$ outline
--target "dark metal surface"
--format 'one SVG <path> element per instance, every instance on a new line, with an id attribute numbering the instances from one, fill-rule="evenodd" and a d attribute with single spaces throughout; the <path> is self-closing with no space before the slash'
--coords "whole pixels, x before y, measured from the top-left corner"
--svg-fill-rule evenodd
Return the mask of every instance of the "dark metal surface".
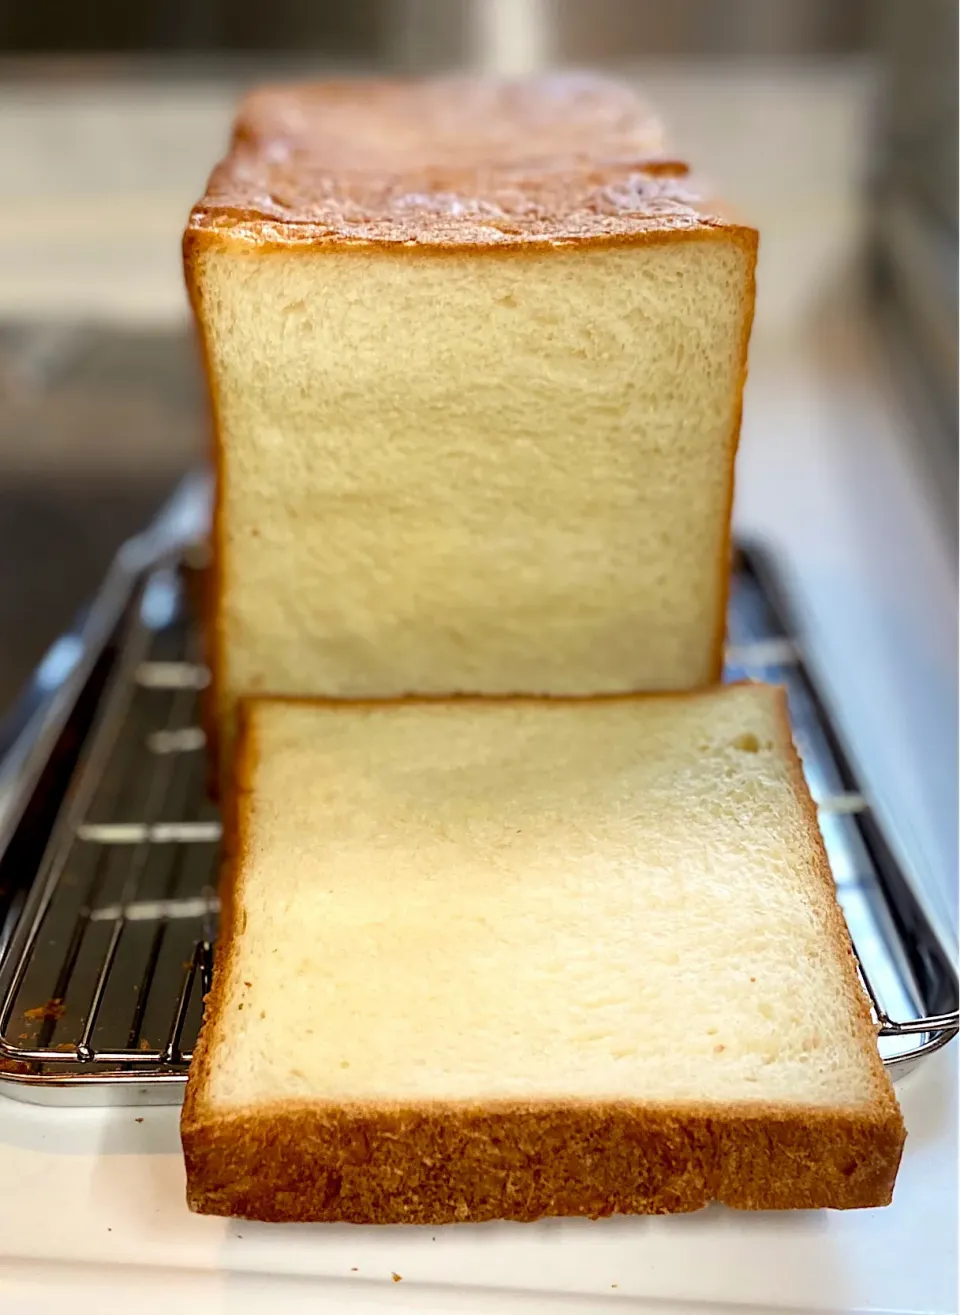
<path id="1" fill-rule="evenodd" d="M 205 411 L 196 348 L 188 327 L 163 329 L 83 323 L 0 321 L 0 562 L 0 718 L 50 647 L 70 626 L 80 603 L 95 596 L 121 544 L 151 521 L 185 473 L 201 458 L 205 439 Z"/>

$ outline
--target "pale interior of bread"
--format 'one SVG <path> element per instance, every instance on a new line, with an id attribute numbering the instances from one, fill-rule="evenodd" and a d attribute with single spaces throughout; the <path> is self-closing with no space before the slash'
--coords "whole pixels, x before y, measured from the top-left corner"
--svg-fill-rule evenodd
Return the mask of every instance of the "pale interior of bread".
<path id="1" fill-rule="evenodd" d="M 604 1100 L 862 1107 L 885 1089 L 874 1040 L 808 801 L 802 793 L 778 690 L 735 686 L 689 697 L 590 701 L 432 702 L 343 707 L 262 702 L 251 710 L 252 774 L 243 801 L 234 915 L 202 1098 L 206 1109 L 223 1113 L 275 1102 L 389 1103 Z"/>
<path id="2" fill-rule="evenodd" d="M 500 253 L 210 247 L 198 257 L 198 284 L 220 421 L 222 494 L 221 711 L 229 711 L 239 693 L 387 696 L 404 693 L 585 693 L 698 686 L 714 678 L 724 599 L 728 512 L 753 258 L 730 234 L 704 230 L 635 244 Z"/>

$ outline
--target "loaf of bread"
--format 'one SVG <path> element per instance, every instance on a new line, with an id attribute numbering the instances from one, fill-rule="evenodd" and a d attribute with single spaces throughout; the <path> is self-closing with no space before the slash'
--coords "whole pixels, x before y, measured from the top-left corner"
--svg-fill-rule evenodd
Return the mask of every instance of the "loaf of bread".
<path id="1" fill-rule="evenodd" d="M 351 704 L 256 701 L 244 706 L 229 863 L 223 878 L 224 916 L 212 994 L 190 1074 L 182 1120 L 189 1203 L 197 1211 L 259 1219 L 413 1223 L 694 1210 L 714 1200 L 745 1209 L 878 1206 L 889 1202 L 905 1135 L 836 899 L 811 800 L 790 737 L 783 693 L 765 686 L 729 686 L 702 693 L 581 700 L 425 700 Z"/>
<path id="2" fill-rule="evenodd" d="M 215 421 L 217 484 L 210 633 L 213 728 L 222 727 L 227 756 L 237 699 L 253 694 L 382 697 L 411 693 L 572 694 L 698 687 L 720 673 L 733 471 L 753 305 L 757 234 L 698 196 L 685 165 L 665 157 L 659 126 L 629 91 L 577 74 L 525 81 L 352 82 L 259 91 L 242 105 L 228 156 L 214 173 L 184 235 L 185 272 L 204 348 Z"/>

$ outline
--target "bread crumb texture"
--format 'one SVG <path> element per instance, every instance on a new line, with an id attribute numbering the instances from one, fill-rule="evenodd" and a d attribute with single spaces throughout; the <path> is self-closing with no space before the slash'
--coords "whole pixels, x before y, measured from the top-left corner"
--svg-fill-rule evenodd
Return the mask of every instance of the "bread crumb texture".
<path id="1" fill-rule="evenodd" d="M 718 679 L 727 587 L 732 480 L 753 303 L 757 234 L 698 201 L 683 164 L 662 159 L 660 128 L 628 91 L 589 78 L 336 85 L 257 93 L 241 111 L 231 151 L 189 223 L 185 248 L 187 278 L 202 336 L 216 421 L 217 507 L 209 644 L 214 686 L 210 710 L 227 760 L 238 699 L 256 694 L 385 697 L 411 693 L 562 694 L 697 687 Z"/>
<path id="2" fill-rule="evenodd" d="M 191 1199 L 196 1208 L 274 1218 L 443 1220 L 697 1208 L 713 1198 L 746 1207 L 883 1204 L 889 1198 L 904 1133 L 886 1076 L 778 690 L 741 685 L 698 695 L 597 700 L 417 702 L 346 707 L 264 701 L 250 707 L 235 854 L 223 894 L 244 934 L 227 933 L 183 1116 Z"/>

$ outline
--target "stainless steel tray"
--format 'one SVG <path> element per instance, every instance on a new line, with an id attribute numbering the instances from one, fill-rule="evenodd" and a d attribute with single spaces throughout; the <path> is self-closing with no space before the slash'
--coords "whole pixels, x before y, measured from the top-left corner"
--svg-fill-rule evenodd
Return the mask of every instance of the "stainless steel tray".
<path id="1" fill-rule="evenodd" d="M 189 596 L 192 556 L 207 526 L 207 498 L 203 482 L 189 481 L 156 526 L 124 549 L 103 590 L 74 633 L 54 648 L 6 728 L 7 750 L 0 773 L 0 1089 L 27 1100 L 86 1104 L 175 1102 L 181 1097 L 209 978 L 216 927 L 220 818 L 205 794 L 205 753 L 196 707 L 208 674 L 199 660 Z M 793 728 L 820 816 L 839 894 L 879 1025 L 879 1045 L 886 1063 L 897 1072 L 948 1042 L 958 1031 L 957 971 L 909 881 L 895 861 L 832 728 L 761 552 L 738 553 L 730 610 L 726 677 L 781 681 L 789 690 Z"/>

